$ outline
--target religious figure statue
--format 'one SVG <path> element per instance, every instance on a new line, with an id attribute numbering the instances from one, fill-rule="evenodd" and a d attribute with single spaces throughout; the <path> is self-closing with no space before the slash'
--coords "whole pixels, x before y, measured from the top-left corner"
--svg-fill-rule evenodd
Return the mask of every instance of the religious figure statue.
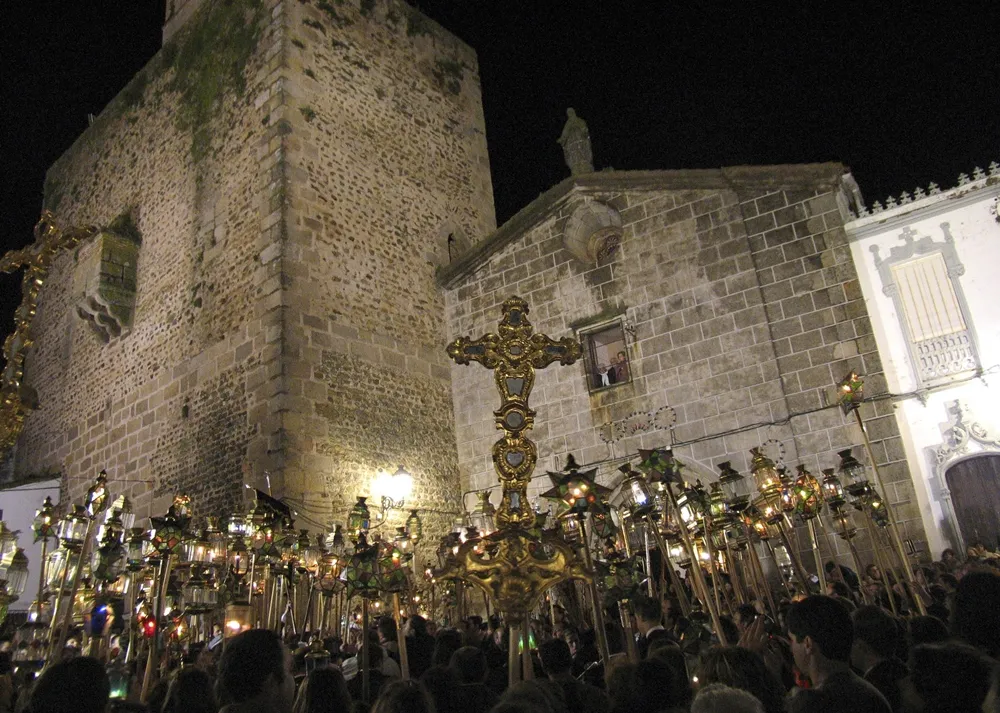
<path id="1" fill-rule="evenodd" d="M 592 150 L 589 132 L 586 122 L 581 118 L 577 116 L 573 108 L 567 108 L 567 121 L 557 142 L 562 146 L 565 160 L 571 171 L 571 175 L 589 173 L 594 172 Z"/>

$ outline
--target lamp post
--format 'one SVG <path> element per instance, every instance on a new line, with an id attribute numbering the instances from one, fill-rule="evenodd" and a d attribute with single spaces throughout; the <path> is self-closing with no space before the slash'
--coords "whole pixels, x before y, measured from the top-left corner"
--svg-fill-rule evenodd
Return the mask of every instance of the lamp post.
<path id="1" fill-rule="evenodd" d="M 850 372 L 838 385 L 841 408 L 845 415 L 853 412 L 862 434 L 865 449 L 868 455 L 878 494 L 884 504 L 888 522 L 888 530 L 905 577 L 912 593 L 914 601 L 920 615 L 926 615 L 926 608 L 916 589 L 916 584 L 911 565 L 902 543 L 893 511 L 888 499 L 875 456 L 872 449 L 871 442 L 860 411 L 860 406 L 863 401 L 863 379 L 854 372 Z"/>

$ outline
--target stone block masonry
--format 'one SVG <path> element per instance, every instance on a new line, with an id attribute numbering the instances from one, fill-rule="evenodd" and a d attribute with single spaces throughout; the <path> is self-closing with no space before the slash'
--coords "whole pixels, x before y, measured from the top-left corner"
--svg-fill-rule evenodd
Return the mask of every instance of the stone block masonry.
<path id="1" fill-rule="evenodd" d="M 141 515 L 163 511 L 174 492 L 187 491 L 199 510 L 223 512 L 243 499 L 244 482 L 264 488 L 266 471 L 275 494 L 288 497 L 308 525 L 325 526 L 342 515 L 377 473 L 404 463 L 415 475 L 412 507 L 425 508 L 428 538 L 449 528 L 460 502 L 442 296 L 433 276 L 452 232 L 469 244 L 495 229 L 475 53 L 400 0 L 308 3 L 297 0 L 189 0 L 170 4 L 165 47 L 49 172 L 45 200 L 62 224 L 103 223 L 130 208 L 141 235 L 133 332 L 104 344 L 73 315 L 75 256 L 60 257 L 45 288 L 36 325 L 37 345 L 28 360 L 27 382 L 37 388 L 42 409 L 30 415 L 15 458 L 14 477 L 53 471 L 63 472 L 66 496 L 78 501 L 96 470 L 108 468 L 113 489 L 126 489 Z"/>
<path id="2" fill-rule="evenodd" d="M 510 222 L 518 229 L 501 228 L 472 260 L 439 275 L 447 292 L 447 315 L 453 334 L 476 336 L 495 329 L 503 300 L 514 293 L 528 300 L 535 328 L 555 337 L 571 335 L 616 315 L 627 325 L 631 383 L 590 393 L 584 363 L 538 372 L 532 396 L 540 461 L 532 494 L 545 489 L 544 469 L 560 469 L 571 452 L 583 463 L 598 463 L 606 484 L 616 483 L 618 463 L 639 448 L 679 442 L 678 454 L 693 464 L 689 479 L 716 480 L 715 464 L 727 459 L 748 476 L 748 448 L 764 444 L 791 465 L 802 462 L 815 474 L 838 463 L 835 451 L 852 446 L 862 458 L 860 432 L 835 408 L 835 385 L 851 368 L 867 375 L 870 394 L 884 389 L 863 305 L 852 286 L 856 282 L 837 201 L 841 167 L 826 166 L 756 167 L 710 171 L 608 172 L 569 179 L 542 196 Z M 489 455 L 495 437 L 491 413 L 497 402 L 489 374 L 454 366 L 452 376 L 460 475 L 465 489 L 490 488 L 496 481 Z M 611 260 L 599 265 L 584 265 L 562 246 L 566 219 L 582 201 L 600 201 L 622 215 L 621 247 Z M 609 446 L 600 438 L 603 425 L 670 405 L 677 416 L 671 432 L 640 433 Z M 902 507 L 913 500 L 904 461 L 880 459 L 885 478 L 896 485 L 905 534 L 918 542 L 924 539 L 919 517 Z M 899 439 L 892 418 L 879 420 L 875 451 L 885 457 L 885 444 Z"/>

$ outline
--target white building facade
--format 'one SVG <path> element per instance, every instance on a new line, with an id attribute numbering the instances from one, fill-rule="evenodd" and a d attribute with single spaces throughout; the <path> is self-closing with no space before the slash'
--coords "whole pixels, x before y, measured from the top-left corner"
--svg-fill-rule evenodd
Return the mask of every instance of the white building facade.
<path id="1" fill-rule="evenodd" d="M 993 550 L 1000 546 L 1000 272 L 1000 167 L 994 162 L 988 171 L 977 169 L 972 176 L 959 176 L 958 186 L 942 191 L 935 184 L 866 210 L 845 226 L 897 416 L 903 449 L 910 467 L 932 558 L 948 547 L 963 548 L 978 542 Z"/>

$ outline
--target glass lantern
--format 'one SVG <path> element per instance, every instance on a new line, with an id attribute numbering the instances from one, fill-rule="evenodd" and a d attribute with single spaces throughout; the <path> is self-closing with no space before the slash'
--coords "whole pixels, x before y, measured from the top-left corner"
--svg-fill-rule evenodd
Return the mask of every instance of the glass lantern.
<path id="1" fill-rule="evenodd" d="M 80 505 L 75 505 L 70 513 L 60 521 L 57 527 L 57 535 L 65 548 L 72 551 L 78 551 L 82 546 L 87 534 L 89 521 L 86 509 Z"/>
<path id="2" fill-rule="evenodd" d="M 794 481 L 785 468 L 779 466 L 778 471 L 781 485 L 780 496 L 780 509 L 785 513 L 791 513 L 796 511 L 798 507 L 798 491 L 796 490 Z"/>
<path id="3" fill-rule="evenodd" d="M 105 519 L 106 523 L 115 517 L 119 527 L 127 531 L 133 527 L 135 518 L 135 514 L 131 506 L 131 503 L 125 495 L 119 495 L 112 503 L 106 514 Z"/>
<path id="4" fill-rule="evenodd" d="M 653 512 L 656 508 L 656 502 L 644 477 L 627 464 L 620 469 L 625 473 L 626 477 L 621 486 L 621 493 L 623 500 L 623 507 L 630 512 L 633 517 L 640 518 Z"/>
<path id="5" fill-rule="evenodd" d="M 562 535 L 566 541 L 572 544 L 577 544 L 582 542 L 583 538 L 582 526 L 576 512 L 568 511 L 558 517 L 558 525 Z"/>
<path id="6" fill-rule="evenodd" d="M 7 592 L 15 599 L 19 598 L 24 591 L 26 586 L 28 574 L 28 559 L 22 548 L 15 548 L 14 552 L 3 558 L 0 568 L 6 569 Z"/>
<path id="7" fill-rule="evenodd" d="M 841 476 L 845 479 L 848 492 L 854 495 L 855 490 L 862 489 L 867 483 L 865 466 L 853 456 L 851 449 L 846 449 L 838 452 L 840 459 L 839 469 Z"/>
<path id="8" fill-rule="evenodd" d="M 95 578 L 101 582 L 108 584 L 115 582 L 120 576 L 126 565 L 127 550 L 112 530 L 108 529 L 101 545 L 93 554 L 91 561 L 91 567 Z"/>
<path id="9" fill-rule="evenodd" d="M 107 488 L 107 473 L 103 469 L 98 475 L 89 489 L 85 499 L 86 505 L 85 510 L 90 517 L 94 517 L 99 513 L 103 511 L 109 495 Z"/>
<path id="10" fill-rule="evenodd" d="M 752 456 L 751 469 L 756 486 L 761 495 L 771 501 L 779 500 L 781 489 L 780 477 L 774 463 L 761 452 L 760 448 L 753 448 L 750 452 Z"/>
<path id="11" fill-rule="evenodd" d="M 837 512 L 845 505 L 844 489 L 833 468 L 822 469 L 823 478 L 821 487 L 823 498 L 830 508 L 831 512 Z"/>
<path id="12" fill-rule="evenodd" d="M 801 463 L 797 468 L 799 474 L 795 481 L 796 501 L 796 511 L 802 520 L 812 519 L 818 515 L 822 505 L 820 483 Z"/>
<path id="13" fill-rule="evenodd" d="M 495 530 L 495 519 L 496 509 L 490 501 L 491 490 L 485 490 L 477 493 L 478 502 L 469 514 L 469 519 L 470 523 L 483 533 L 489 534 Z"/>
<path id="14" fill-rule="evenodd" d="M 343 533 L 343 526 L 336 524 L 333 532 L 327 535 L 327 548 L 330 553 L 339 557 L 345 554 L 346 545 Z"/>
<path id="15" fill-rule="evenodd" d="M 350 597 L 359 595 L 366 598 L 375 598 L 383 588 L 383 584 L 381 576 L 381 563 L 378 546 L 368 544 L 363 533 L 359 538 L 354 554 L 349 558 L 342 571 L 341 578 L 345 585 L 347 596 Z"/>
<path id="16" fill-rule="evenodd" d="M 241 536 L 237 535 L 233 540 L 228 549 L 227 556 L 227 564 L 229 570 L 237 580 L 241 580 L 246 577 L 250 566 L 251 560 L 249 549 Z"/>
<path id="17" fill-rule="evenodd" d="M 42 507 L 38 510 L 32 523 L 32 528 L 36 541 L 55 537 L 57 536 L 55 510 L 51 497 L 46 497 L 43 502 Z"/>
<path id="18" fill-rule="evenodd" d="M 246 602 L 232 602 L 226 605 L 225 612 L 224 638 L 231 638 L 251 628 L 252 608 L 250 604 Z"/>
<path id="19" fill-rule="evenodd" d="M 413 545 L 417 545 L 421 541 L 423 533 L 422 528 L 422 522 L 417 510 L 413 509 L 407 519 L 405 525 L 408 536 Z"/>
<path id="20" fill-rule="evenodd" d="M 714 526 L 723 528 L 729 524 L 732 520 L 732 514 L 724 493 L 720 482 L 711 483 L 710 489 L 709 502 L 709 512 Z"/>
<path id="21" fill-rule="evenodd" d="M 356 534 L 363 532 L 367 532 L 370 528 L 370 511 L 367 505 L 365 496 L 357 496 L 357 501 L 352 508 L 348 516 L 348 529 Z"/>
<path id="22" fill-rule="evenodd" d="M 843 539 L 848 541 L 854 537 L 857 533 L 857 528 L 853 526 L 853 522 L 849 510 L 839 510 L 835 517 L 835 522 L 838 535 Z"/>

